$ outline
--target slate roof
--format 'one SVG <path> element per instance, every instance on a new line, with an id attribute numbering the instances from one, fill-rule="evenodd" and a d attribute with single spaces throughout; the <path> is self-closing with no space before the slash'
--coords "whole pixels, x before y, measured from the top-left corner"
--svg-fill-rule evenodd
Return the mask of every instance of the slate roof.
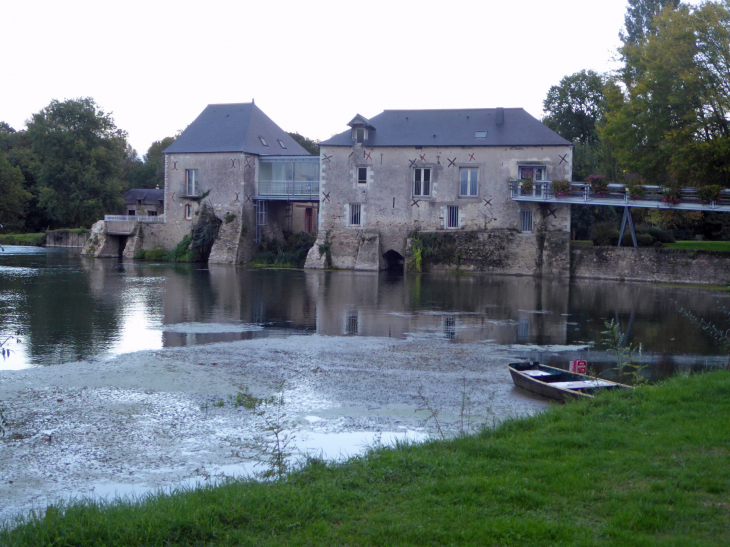
<path id="1" fill-rule="evenodd" d="M 367 140 L 362 144 L 369 147 L 400 146 L 563 146 L 573 144 L 555 133 L 531 115 L 521 108 L 504 108 L 504 121 L 500 124 L 496 123 L 497 108 L 485 109 L 419 110 L 386 110 L 368 120 L 374 129 L 369 130 Z M 323 146 L 353 146 L 352 131 L 349 129 L 320 143 Z M 487 131 L 486 138 L 475 138 L 476 131 Z"/>
<path id="2" fill-rule="evenodd" d="M 130 189 L 124 194 L 123 198 L 127 205 L 135 205 L 141 199 L 143 205 L 157 205 L 159 201 L 163 201 L 164 189 Z"/>
<path id="3" fill-rule="evenodd" d="M 239 152 L 261 155 L 311 155 L 293 139 L 253 103 L 223 104 L 210 104 L 203 111 L 164 152 L 168 154 L 189 153 Z M 282 148 L 277 139 L 281 139 L 286 148 Z M 261 142 L 260 137 L 264 137 L 267 147 Z"/>

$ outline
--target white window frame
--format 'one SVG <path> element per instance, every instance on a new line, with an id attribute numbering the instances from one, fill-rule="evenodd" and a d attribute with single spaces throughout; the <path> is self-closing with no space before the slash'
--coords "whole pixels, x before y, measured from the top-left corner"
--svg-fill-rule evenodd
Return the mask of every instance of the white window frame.
<path id="1" fill-rule="evenodd" d="M 368 129 L 365 127 L 354 127 L 352 130 L 352 135 L 353 141 L 357 144 L 361 144 L 368 139 Z"/>
<path id="2" fill-rule="evenodd" d="M 199 196 L 199 169 L 186 169 L 185 173 L 186 195 L 193 196 Z"/>
<path id="3" fill-rule="evenodd" d="M 459 197 L 477 197 L 479 194 L 479 169 L 474 167 L 460 167 L 459 172 Z M 463 173 L 467 173 L 467 177 L 464 181 Z"/>
<path id="4" fill-rule="evenodd" d="M 348 209 L 348 226 L 354 227 L 358 227 L 362 226 L 362 207 L 360 203 L 350 203 Z"/>
<path id="5" fill-rule="evenodd" d="M 433 193 L 433 180 L 431 174 L 432 169 L 429 167 L 424 167 L 420 168 L 412 168 L 412 190 L 413 196 L 424 197 L 431 197 Z M 427 191 L 424 191 L 424 183 L 428 185 Z M 426 182 L 425 178 L 429 178 Z M 426 177 L 426 172 L 429 176 Z"/>
<path id="6" fill-rule="evenodd" d="M 455 229 L 459 228 L 459 206 L 448 205 L 446 208 L 446 229 Z"/>
<path id="7" fill-rule="evenodd" d="M 547 165 L 529 164 L 531 165 L 526 164 L 524 165 L 518 165 L 518 179 L 529 179 L 535 182 L 543 182 L 547 181 Z M 542 174 L 543 178 L 537 178 L 535 170 L 539 170 L 537 169 L 542 170 Z M 528 169 L 533 169 L 533 174 L 523 173 L 523 171 Z"/>
<path id="8" fill-rule="evenodd" d="M 184 218 L 187 220 L 192 220 L 193 214 L 193 208 L 192 204 L 185 204 L 184 209 Z"/>
<path id="9" fill-rule="evenodd" d="M 523 209 L 520 211 L 521 227 L 521 231 L 524 233 L 528 233 L 533 232 L 533 214 L 532 210 L 527 209 Z"/>
<path id="10" fill-rule="evenodd" d="M 356 173 L 357 183 L 360 184 L 367 184 L 368 181 L 369 169 L 367 166 L 359 166 L 355 169 L 357 169 Z M 365 170 L 365 176 L 364 181 L 361 177 L 361 170 Z"/>

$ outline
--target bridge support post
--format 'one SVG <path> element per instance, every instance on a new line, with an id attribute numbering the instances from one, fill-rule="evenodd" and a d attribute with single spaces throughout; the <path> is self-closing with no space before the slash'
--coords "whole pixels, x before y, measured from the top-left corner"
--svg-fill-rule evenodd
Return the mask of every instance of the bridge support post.
<path id="1" fill-rule="evenodd" d="M 621 245 L 627 221 L 629 225 L 634 247 L 638 248 L 634 225 L 631 213 L 627 205 L 624 209 L 624 213 L 622 221 L 621 226 L 618 243 L 618 247 L 622 246 Z"/>

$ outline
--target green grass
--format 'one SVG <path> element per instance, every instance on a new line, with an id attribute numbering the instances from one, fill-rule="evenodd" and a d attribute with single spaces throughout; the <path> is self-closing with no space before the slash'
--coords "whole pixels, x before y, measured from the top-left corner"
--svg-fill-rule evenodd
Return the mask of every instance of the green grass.
<path id="1" fill-rule="evenodd" d="M 41 246 L 45 243 L 46 237 L 46 233 L 27 233 L 23 234 L 6 234 L 0 235 L 0 245 L 11 245 L 34 246 Z"/>
<path id="2" fill-rule="evenodd" d="M 724 252 L 730 252 L 730 241 L 679 241 L 672 243 L 664 244 L 664 247 L 672 249 L 691 250 L 691 251 L 702 250 Z"/>
<path id="3" fill-rule="evenodd" d="M 1 545 L 106 545 L 272 545 L 530 545 L 702 546 L 727 545 L 730 526 L 730 373 L 724 371 L 674 379 L 654 387 L 614 393 L 552 409 L 532 418 L 511 421 L 496 429 L 453 440 L 375 449 L 365 456 L 338 465 L 312 461 L 286 479 L 273 483 L 233 482 L 220 486 L 145 498 L 136 503 L 82 503 L 49 509 L 45 516 L 0 533 Z"/>

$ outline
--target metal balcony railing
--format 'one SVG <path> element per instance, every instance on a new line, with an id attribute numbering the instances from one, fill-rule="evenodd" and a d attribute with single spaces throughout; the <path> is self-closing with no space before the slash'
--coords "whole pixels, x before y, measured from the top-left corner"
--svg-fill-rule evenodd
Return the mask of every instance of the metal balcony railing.
<path id="1" fill-rule="evenodd" d="M 319 181 L 260 181 L 258 184 L 258 195 L 263 196 L 319 196 Z"/>

